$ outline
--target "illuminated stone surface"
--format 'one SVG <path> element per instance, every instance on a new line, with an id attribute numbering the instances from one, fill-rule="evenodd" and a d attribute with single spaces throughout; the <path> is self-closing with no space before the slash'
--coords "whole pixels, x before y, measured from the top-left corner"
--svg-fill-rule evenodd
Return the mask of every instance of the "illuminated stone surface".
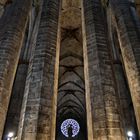
<path id="1" fill-rule="evenodd" d="M 18 140 L 66 140 L 60 129 L 62 122 L 68 118 L 73 118 L 78 121 L 80 128 L 79 134 L 75 136 L 74 139 L 87 140 L 122 140 L 126 139 L 128 131 L 132 131 L 136 140 L 140 138 L 136 132 L 140 132 L 140 36 L 140 21 L 138 16 L 139 12 L 139 0 L 85 0 L 61 0 L 61 4 L 59 0 L 35 0 L 32 4 L 32 0 L 0 0 L 0 92 L 0 139 L 4 139 L 9 132 L 13 132 L 18 138 Z M 108 6 L 105 2 L 109 2 Z"/>

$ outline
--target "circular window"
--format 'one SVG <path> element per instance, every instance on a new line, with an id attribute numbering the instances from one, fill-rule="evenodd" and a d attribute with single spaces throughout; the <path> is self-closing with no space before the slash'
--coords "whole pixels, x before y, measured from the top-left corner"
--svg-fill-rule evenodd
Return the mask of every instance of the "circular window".
<path id="1" fill-rule="evenodd" d="M 61 125 L 61 131 L 64 136 L 69 137 L 76 137 L 74 136 L 78 135 L 80 128 L 80 127 L 77 121 L 73 119 L 68 119 L 64 121 L 63 122 Z"/>

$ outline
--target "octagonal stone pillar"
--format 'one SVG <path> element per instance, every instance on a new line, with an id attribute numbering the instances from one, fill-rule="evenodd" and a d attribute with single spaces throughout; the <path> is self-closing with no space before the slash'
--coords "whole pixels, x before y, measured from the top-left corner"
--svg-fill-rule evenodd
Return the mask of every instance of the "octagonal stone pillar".
<path id="1" fill-rule="evenodd" d="M 88 82 L 89 86 L 87 89 L 89 94 L 87 95 L 90 100 L 91 104 L 91 109 L 89 108 L 90 104 L 88 105 L 89 109 L 88 112 L 91 111 L 90 119 L 92 119 L 91 122 L 93 127 L 89 130 L 88 131 L 88 139 L 99 140 L 124 140 L 124 136 L 123 129 L 121 124 L 120 115 L 119 104 L 117 94 L 115 88 L 115 84 L 112 67 L 111 58 L 109 53 L 108 42 L 106 27 L 106 19 L 104 16 L 102 5 L 100 0 L 83 0 L 83 4 L 84 16 L 83 21 L 84 23 L 83 28 L 85 28 L 85 32 L 83 34 L 84 40 L 85 38 L 84 46 L 84 50 L 86 50 L 86 52 L 84 52 L 84 58 L 88 57 L 87 58 L 87 64 L 85 63 L 87 67 L 84 69 L 87 71 L 89 79 L 85 82 Z M 92 129 L 93 131 L 90 130 Z"/>
<path id="2" fill-rule="evenodd" d="M 23 101 L 21 115 L 18 137 L 19 140 L 54 140 L 55 122 L 56 104 L 54 100 L 56 100 L 54 96 L 54 93 L 56 89 L 54 89 L 55 83 L 58 81 L 55 81 L 55 76 L 56 55 L 57 51 L 59 48 L 57 44 L 58 34 L 59 19 L 60 1 L 56 0 L 42 0 L 42 8 L 39 27 L 38 32 L 36 44 L 34 52 L 32 52 L 32 57 L 30 61 L 28 73 Z"/>
<path id="3" fill-rule="evenodd" d="M 22 0 L 20 1 L 16 1 L 15 3 L 15 7 L 11 8 L 10 10 L 11 10 L 9 15 L 5 15 L 2 17 L 6 20 L 1 19 L 0 24 L 0 64 L 1 62 L 0 71 L 0 125 L 0 139 L 1 139 L 3 131 L 4 125 L 8 107 L 11 94 L 12 87 L 16 70 L 20 53 L 21 48 L 23 40 L 27 22 L 28 21 L 28 17 L 31 7 L 32 0 Z"/>
<path id="4" fill-rule="evenodd" d="M 137 21 L 134 20 L 134 16 L 131 10 L 130 9 L 130 5 L 128 1 L 127 0 L 121 1 L 113 0 L 109 2 L 112 9 L 112 13 L 113 13 L 116 20 L 116 25 L 119 38 L 120 46 L 121 51 L 125 68 L 129 86 L 130 88 L 131 95 L 134 108 L 136 117 L 137 124 L 139 131 L 139 135 L 140 133 L 140 31 L 140 26 L 137 26 Z"/>

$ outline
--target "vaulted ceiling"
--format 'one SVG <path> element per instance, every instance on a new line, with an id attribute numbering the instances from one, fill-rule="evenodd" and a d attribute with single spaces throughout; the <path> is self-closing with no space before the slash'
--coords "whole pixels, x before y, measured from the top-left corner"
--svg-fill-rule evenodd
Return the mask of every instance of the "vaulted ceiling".
<path id="1" fill-rule="evenodd" d="M 60 56 L 59 77 L 58 98 L 57 113 L 58 121 L 62 121 L 65 119 L 70 118 L 74 118 L 81 122 L 86 119 L 85 95 L 85 85 L 84 78 L 83 57 L 83 48 L 82 44 L 81 23 L 81 0 L 64 0 L 62 1 L 61 22 L 61 45 Z"/>

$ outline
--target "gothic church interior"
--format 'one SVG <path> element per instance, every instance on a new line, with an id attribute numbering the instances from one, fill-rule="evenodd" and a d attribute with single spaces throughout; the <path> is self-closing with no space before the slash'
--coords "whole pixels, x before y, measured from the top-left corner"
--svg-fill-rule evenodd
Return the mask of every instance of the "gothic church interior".
<path id="1" fill-rule="evenodd" d="M 0 0 L 0 140 L 140 140 L 140 0 Z"/>

